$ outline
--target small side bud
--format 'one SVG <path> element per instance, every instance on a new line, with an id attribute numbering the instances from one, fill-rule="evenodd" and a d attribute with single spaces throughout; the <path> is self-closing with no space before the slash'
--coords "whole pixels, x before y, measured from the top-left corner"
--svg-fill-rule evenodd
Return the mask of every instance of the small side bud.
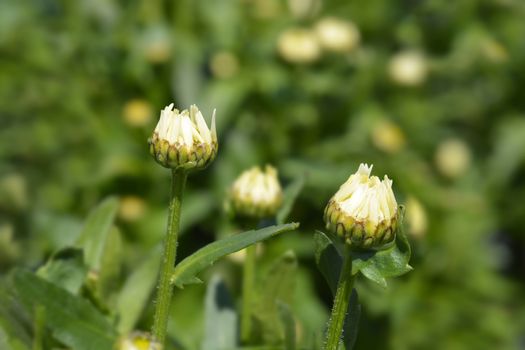
<path id="1" fill-rule="evenodd" d="M 282 190 L 277 175 L 277 171 L 274 167 L 267 165 L 264 172 L 258 167 L 254 167 L 242 173 L 234 182 L 230 190 L 229 197 L 230 207 L 234 214 L 243 217 L 255 218 L 255 219 L 274 216 L 282 203 Z"/>
<path id="2" fill-rule="evenodd" d="M 209 129 L 202 114 L 196 106 L 192 105 L 189 110 L 184 110 L 180 112 L 171 104 L 161 111 L 160 119 L 151 138 L 148 140 L 150 153 L 159 164 L 167 168 L 176 169 L 185 169 L 187 170 L 204 168 L 214 160 L 218 150 L 218 144 L 215 126 L 215 110 L 212 116 L 211 126 Z"/>
<path id="3" fill-rule="evenodd" d="M 372 167 L 362 163 L 357 172 L 350 176 L 331 199 L 325 209 L 324 218 L 327 229 L 344 239 L 346 244 L 359 249 L 367 249 L 380 247 L 394 240 L 397 228 L 398 208 L 392 189 L 392 181 L 387 176 L 381 181 L 377 176 L 370 176 Z"/>

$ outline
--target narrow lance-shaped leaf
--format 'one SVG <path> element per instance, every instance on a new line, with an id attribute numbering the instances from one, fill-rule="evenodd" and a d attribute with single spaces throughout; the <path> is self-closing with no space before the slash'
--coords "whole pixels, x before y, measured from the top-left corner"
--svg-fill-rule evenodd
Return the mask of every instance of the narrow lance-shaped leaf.
<path id="1" fill-rule="evenodd" d="M 112 349 L 116 339 L 116 333 L 106 318 L 91 304 L 86 300 L 71 293 L 45 280 L 26 270 L 14 270 L 13 281 L 16 292 L 28 310 L 33 310 L 38 304 L 45 308 L 46 324 L 52 331 L 54 336 L 66 345 L 76 350 L 89 350 Z"/>
<path id="2" fill-rule="evenodd" d="M 147 257 L 143 262 L 136 267 L 131 275 L 127 279 L 118 297 L 117 302 L 118 326 L 118 330 L 122 333 L 126 333 L 132 330 L 140 316 L 144 308 L 155 285 L 161 258 L 162 257 L 160 244 Z"/>
<path id="3" fill-rule="evenodd" d="M 87 219 L 83 230 L 76 243 L 76 245 L 84 250 L 84 257 L 86 265 L 91 269 L 98 271 L 101 266 L 101 262 L 108 235 L 112 226 L 114 218 L 118 208 L 119 203 L 116 198 L 109 198 L 105 200 L 90 213 Z"/>
<path id="4" fill-rule="evenodd" d="M 175 268 L 171 278 L 171 282 L 181 289 L 185 284 L 198 283 L 202 282 L 195 276 L 200 272 L 207 267 L 211 265 L 219 258 L 237 251 L 255 243 L 265 240 L 278 234 L 296 229 L 300 225 L 297 223 L 288 223 L 290 224 L 272 226 L 257 230 L 252 230 L 237 234 L 231 236 L 212 243 L 202 248 L 179 263 Z"/>

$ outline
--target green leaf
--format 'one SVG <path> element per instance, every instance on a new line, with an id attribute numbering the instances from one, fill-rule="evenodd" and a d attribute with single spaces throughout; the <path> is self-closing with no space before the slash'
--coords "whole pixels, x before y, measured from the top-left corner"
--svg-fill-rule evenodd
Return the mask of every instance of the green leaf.
<path id="1" fill-rule="evenodd" d="M 276 218 L 277 224 L 284 224 L 290 213 L 293 207 L 294 203 L 301 191 L 304 185 L 305 180 L 303 175 L 298 178 L 285 188 L 283 196 L 283 202 L 277 214 Z"/>
<path id="2" fill-rule="evenodd" d="M 79 291 L 83 283 L 87 273 L 87 269 L 83 261 L 83 254 L 82 250 L 75 248 L 65 248 L 56 253 L 47 261 L 45 265 L 38 269 L 37 275 L 54 284 L 60 286 L 73 294 L 78 294 Z"/>
<path id="3" fill-rule="evenodd" d="M 104 250 L 114 219 L 116 213 L 118 209 L 119 203 L 116 198 L 108 198 L 95 208 L 89 215 L 86 221 L 82 232 L 77 240 L 76 245 L 84 250 L 85 263 L 91 270 L 99 271 L 102 264 L 102 258 Z"/>
<path id="4" fill-rule="evenodd" d="M 284 340 L 285 350 L 295 350 L 296 346 L 295 322 L 289 305 L 280 301 L 277 301 L 277 304 L 281 320 L 283 325 L 285 338 Z"/>
<path id="5" fill-rule="evenodd" d="M 204 340 L 201 347 L 204 350 L 219 350 L 232 349 L 236 347 L 237 333 L 237 315 L 234 307 L 233 300 L 226 286 L 223 281 L 218 275 L 214 275 L 211 280 L 206 292 L 205 307 L 205 331 Z"/>
<path id="6" fill-rule="evenodd" d="M 356 289 L 353 289 L 351 295 L 348 309 L 343 328 L 343 342 L 345 346 L 345 350 L 352 350 L 355 344 L 357 338 L 359 321 L 361 312 L 361 307 L 358 300 L 358 295 Z"/>
<path id="7" fill-rule="evenodd" d="M 340 254 L 333 243 L 327 236 L 326 234 L 320 231 L 316 231 L 314 235 L 315 253 L 316 263 L 319 269 L 329 286 L 333 295 L 335 295 L 343 260 Z"/>
<path id="8" fill-rule="evenodd" d="M 253 316 L 257 322 L 258 337 L 262 337 L 265 344 L 281 344 L 285 339 L 286 334 L 281 321 L 281 315 L 278 306 L 278 301 L 282 303 L 291 304 L 294 296 L 298 263 L 295 255 L 293 251 L 287 251 L 283 256 L 279 257 L 267 272 L 261 284 L 257 289 L 258 293 L 258 297 L 253 309 Z"/>
<path id="9" fill-rule="evenodd" d="M 28 331 L 30 321 L 28 320 L 24 311 L 4 285 L 0 285 L 0 349 L 13 350 L 28 350 L 31 346 L 31 337 Z"/>
<path id="10" fill-rule="evenodd" d="M 122 333 L 128 333 L 133 329 L 148 301 L 156 282 L 162 255 L 161 252 L 161 247 L 159 244 L 148 256 L 141 264 L 137 266 L 131 275 L 127 279 L 118 297 L 116 309 L 118 316 L 118 330 Z"/>
<path id="11" fill-rule="evenodd" d="M 181 289 L 185 284 L 198 283 L 202 282 L 195 276 L 201 271 L 214 263 L 217 259 L 242 249 L 257 242 L 265 240 L 278 234 L 296 229 L 300 225 L 297 223 L 288 223 L 290 224 L 272 226 L 257 230 L 252 230 L 237 234 L 231 236 L 212 243 L 202 248 L 179 263 L 175 268 L 171 278 L 172 283 Z"/>
<path id="12" fill-rule="evenodd" d="M 99 298 L 112 305 L 114 301 L 115 293 L 119 285 L 119 277 L 121 272 L 122 262 L 122 240 L 120 231 L 113 225 L 106 238 L 106 242 L 101 259 L 101 267 L 99 271 L 98 280 L 96 285 L 97 289 L 96 291 Z"/>
<path id="13" fill-rule="evenodd" d="M 63 289 L 26 270 L 14 270 L 13 281 L 16 292 L 28 310 L 33 310 L 38 304 L 46 309 L 46 325 L 50 328 L 57 339 L 76 350 L 90 350 L 111 349 L 116 339 L 116 333 L 106 318 L 91 304 L 86 300 Z"/>

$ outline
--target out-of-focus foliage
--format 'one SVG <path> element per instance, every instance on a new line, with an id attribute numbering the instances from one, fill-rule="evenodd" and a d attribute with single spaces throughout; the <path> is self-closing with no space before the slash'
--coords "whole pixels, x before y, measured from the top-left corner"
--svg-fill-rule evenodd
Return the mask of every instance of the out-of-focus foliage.
<path id="1" fill-rule="evenodd" d="M 361 162 L 374 163 L 374 173 L 390 175 L 399 202 L 407 204 L 408 232 L 413 247 L 412 272 L 382 288 L 363 280 L 358 286 L 362 312 L 356 349 L 515 349 L 524 346 L 525 179 L 525 3 L 520 0 L 327 1 L 315 0 L 208 0 L 58 1 L 2 0 L 0 6 L 0 269 L 3 275 L 0 290 L 0 348 L 29 349 L 35 336 L 44 331 L 43 343 L 50 348 L 60 343 L 75 347 L 76 342 L 59 333 L 66 320 L 43 315 L 45 330 L 36 321 L 39 311 L 27 306 L 38 302 L 28 284 L 48 289 L 93 319 L 109 318 L 121 332 L 149 328 L 152 316 L 151 290 L 156 261 L 150 261 L 164 233 L 169 181 L 168 173 L 150 158 L 146 142 L 163 107 L 173 101 L 180 109 L 196 102 L 207 117 L 217 107 L 220 150 L 212 167 L 190 177 L 182 214 L 181 259 L 207 243 L 236 230 L 222 210 L 226 190 L 236 176 L 251 165 L 275 164 L 285 185 L 304 177 L 304 186 L 290 212 L 289 220 L 302 222 L 300 231 L 282 235 L 263 245 L 258 267 L 261 282 L 288 249 L 294 251 L 298 262 L 288 302 L 295 318 L 297 342 L 304 348 L 317 348 L 332 300 L 329 288 L 315 267 L 313 232 L 321 228 L 324 204 Z M 174 293 L 169 334 L 179 349 L 198 349 L 209 340 L 210 320 L 236 318 L 204 301 L 224 289 L 239 301 L 241 269 L 233 258 L 220 260 L 208 273 L 221 274 L 206 293 L 206 285 L 189 286 Z M 68 279 L 61 290 L 52 284 L 65 260 L 75 262 L 75 250 L 61 250 L 80 244 L 86 215 L 108 194 L 120 197 L 114 225 L 110 219 L 106 244 L 100 241 L 94 265 L 88 261 L 67 276 L 85 276 L 88 283 L 79 290 L 78 280 Z M 275 305 L 268 342 L 284 340 L 285 332 Z M 326 23 L 340 25 L 350 31 L 342 42 L 327 42 Z M 127 310 L 126 320 L 111 319 L 113 310 Z M 19 270 L 8 273 L 15 266 L 39 270 L 38 277 Z M 134 297 L 132 283 L 143 288 Z M 105 280 L 94 290 L 89 283 Z M 111 339 L 116 336 L 99 324 Z"/>

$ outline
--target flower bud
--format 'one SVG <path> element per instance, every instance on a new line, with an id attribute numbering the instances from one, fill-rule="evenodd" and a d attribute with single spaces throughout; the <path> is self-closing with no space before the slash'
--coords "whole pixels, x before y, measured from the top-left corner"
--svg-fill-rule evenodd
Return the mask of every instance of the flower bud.
<path id="1" fill-rule="evenodd" d="M 153 337 L 149 333 L 139 332 L 133 332 L 128 336 L 121 339 L 118 343 L 117 350 L 162 350 L 163 346 L 159 343 L 153 340 Z"/>
<path id="2" fill-rule="evenodd" d="M 392 181 L 385 175 L 383 182 L 376 176 L 370 176 L 372 166 L 361 164 L 357 172 L 350 176 L 330 200 L 325 210 L 324 217 L 327 229 L 335 233 L 344 239 L 345 243 L 356 248 L 372 248 L 379 247 L 394 240 L 397 226 L 398 207 L 392 189 Z"/>
<path id="3" fill-rule="evenodd" d="M 233 211 L 236 215 L 253 218 L 259 218 L 270 217 L 275 215 L 282 202 L 282 190 L 277 175 L 277 171 L 274 167 L 267 165 L 264 172 L 257 166 L 250 169 L 242 173 L 234 182 L 230 190 L 230 203 Z"/>
<path id="4" fill-rule="evenodd" d="M 181 112 L 174 108 L 172 103 L 161 111 L 160 119 L 151 138 L 148 140 L 150 152 L 157 162 L 166 168 L 179 169 L 201 169 L 205 167 L 214 160 L 218 149 L 218 144 L 215 125 L 215 109 L 212 116 L 211 131 L 208 127 L 199 109 L 194 105 L 191 106 L 189 112 L 186 109 Z"/>

